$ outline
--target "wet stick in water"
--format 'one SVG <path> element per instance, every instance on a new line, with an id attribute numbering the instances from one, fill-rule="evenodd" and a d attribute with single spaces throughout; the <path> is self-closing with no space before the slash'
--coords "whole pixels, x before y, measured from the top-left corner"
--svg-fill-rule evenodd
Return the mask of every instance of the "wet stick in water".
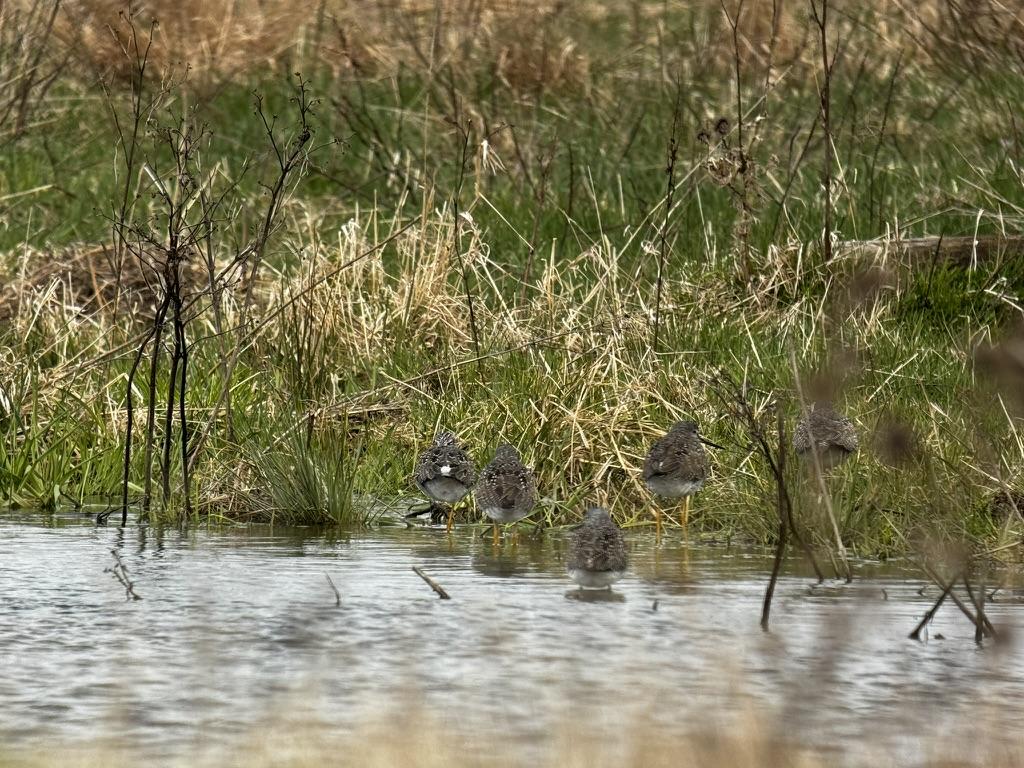
<path id="1" fill-rule="evenodd" d="M 980 645 L 986 633 L 994 639 L 997 637 L 995 629 L 988 619 L 984 611 L 984 603 L 985 595 L 984 584 L 981 585 L 977 596 L 968 579 L 966 571 L 963 572 L 963 583 L 970 599 L 977 612 L 973 617 L 968 610 L 964 610 L 965 614 L 974 622 L 976 630 L 975 635 L 975 641 Z"/>
<path id="2" fill-rule="evenodd" d="M 984 615 L 975 615 L 957 596 L 953 591 L 957 581 L 963 579 L 965 586 L 972 600 L 977 608 L 972 590 L 966 576 L 966 571 L 962 568 L 947 582 L 939 576 L 939 574 L 926 563 L 921 563 L 921 568 L 932 581 L 942 588 L 942 592 L 933 606 L 909 636 L 912 639 L 919 640 L 921 632 L 947 598 L 951 599 L 976 628 L 976 637 L 979 630 L 983 633 L 988 632 L 992 638 L 996 637 L 995 629 Z"/>
<path id="3" fill-rule="evenodd" d="M 105 572 L 112 573 L 125 589 L 126 593 L 126 600 L 139 600 L 142 598 L 135 592 L 133 583 L 130 578 L 128 572 L 121 559 L 117 549 L 112 549 L 111 553 L 115 561 L 115 565 L 111 567 L 106 568 Z"/>
<path id="4" fill-rule="evenodd" d="M 785 428 L 782 409 L 777 407 L 778 461 L 778 474 L 776 478 L 777 488 L 777 509 L 779 520 L 779 527 L 778 540 L 771 574 L 764 598 L 760 625 L 763 631 L 768 631 L 771 605 L 787 542 L 788 520 L 786 510 L 788 499 L 783 481 L 785 469 L 786 453 L 786 447 Z"/>
<path id="5" fill-rule="evenodd" d="M 341 607 L 341 596 L 329 574 L 325 573 L 325 577 L 327 581 L 335 595 L 336 607 Z"/>
<path id="6" fill-rule="evenodd" d="M 438 594 L 439 598 L 445 600 L 450 599 L 450 595 L 446 591 L 446 590 L 430 577 L 425 574 L 420 568 L 413 566 L 412 570 L 422 579 Z"/>
<path id="7" fill-rule="evenodd" d="M 939 597 L 915 628 L 908 636 L 911 639 L 919 641 L 921 633 L 934 616 L 945 600 L 950 595 L 955 579 L 945 586 Z"/>

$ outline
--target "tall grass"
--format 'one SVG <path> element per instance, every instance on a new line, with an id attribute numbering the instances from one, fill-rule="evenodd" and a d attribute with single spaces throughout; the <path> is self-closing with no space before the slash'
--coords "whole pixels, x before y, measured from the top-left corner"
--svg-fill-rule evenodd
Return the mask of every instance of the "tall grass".
<path id="1" fill-rule="evenodd" d="M 457 3 L 408 7 L 390 17 L 371 6 L 350 29 L 334 23 L 354 11 L 327 6 L 293 37 L 301 45 L 266 69 L 225 66 L 226 78 L 198 100 L 188 81 L 162 84 L 161 115 L 146 116 L 147 132 L 183 113 L 209 129 L 195 178 L 232 191 L 193 265 L 234 265 L 263 223 L 265 183 L 277 165 L 247 88 L 259 89 L 268 119 L 285 114 L 289 92 L 275 65 L 301 66 L 318 103 L 306 176 L 282 197 L 261 253 L 264 271 L 199 292 L 190 316 L 188 418 L 207 436 L 192 462 L 197 514 L 336 522 L 360 518 L 352 495 L 404 496 L 416 452 L 440 422 L 457 431 L 483 463 L 499 440 L 515 441 L 538 472 L 547 524 L 573 521 L 584 501 L 606 503 L 630 527 L 650 524 L 652 503 L 637 478 L 641 457 L 652 439 L 674 419 L 695 416 L 712 439 L 728 444 L 694 510 L 696 527 L 714 537 L 770 541 L 774 536 L 773 481 L 752 457 L 748 434 L 721 414 L 710 387 L 720 372 L 747 384 L 755 409 L 794 398 L 798 379 L 833 378 L 867 447 L 832 480 L 837 523 L 846 546 L 863 556 L 905 552 L 919 536 L 973 541 L 981 552 L 999 548 L 1020 532 L 1020 520 L 991 514 L 994 492 L 1015 488 L 1024 457 L 1018 415 L 1001 399 L 1017 382 L 978 376 L 974 350 L 1008 336 L 1021 315 L 1024 276 L 1016 239 L 1024 214 L 1014 102 L 1024 95 L 1011 46 L 989 41 L 984 56 L 1005 65 L 977 68 L 946 24 L 960 6 L 929 4 L 914 14 L 884 5 L 831 3 L 825 37 L 835 60 L 830 88 L 832 259 L 823 259 L 820 93 L 812 75 L 822 65 L 815 23 L 790 8 L 772 20 L 748 9 L 732 28 L 717 4 L 593 4 L 535 8 L 545 25 L 486 2 L 464 17 Z M 159 221 L 145 172 L 125 178 L 110 158 L 111 119 L 133 105 L 121 86 L 68 79 L 65 92 L 93 94 L 53 115 L 78 141 L 24 137 L 0 162 L 13 191 L 60 177 L 61 184 L 9 209 L 0 237 L 2 390 L 13 405 L 0 412 L 0 501 L 47 505 L 115 493 L 112 473 L 125 430 L 123 385 L 141 329 L 152 312 L 142 292 L 116 313 L 99 301 L 124 275 L 75 256 L 104 248 L 120 196 L 128 189 L 136 221 Z M 800 511 L 814 541 L 827 548 L 835 537 L 808 493 Z M 914 437 L 914 459 L 891 462 L 884 447 L 895 426 Z M 665 148 L 676 131 L 678 150 L 666 195 Z M 943 241 L 955 234 L 984 240 L 954 254 Z M 451 119 L 473 140 L 453 152 Z M 163 515 L 177 515 L 182 489 L 175 488 Z M 136 487 L 145 471 L 136 455 L 128 468 Z M 152 153 L 154 174 L 167 173 L 166 157 Z M 657 355 L 649 347 L 654 316 L 659 324 Z M 992 25 L 976 18 L 977 46 Z M 67 176 L 68 157 L 87 171 Z"/>

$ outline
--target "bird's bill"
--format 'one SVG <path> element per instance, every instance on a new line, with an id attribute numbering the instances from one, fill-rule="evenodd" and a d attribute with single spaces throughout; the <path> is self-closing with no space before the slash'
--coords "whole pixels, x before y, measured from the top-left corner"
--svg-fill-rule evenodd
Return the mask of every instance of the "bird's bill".
<path id="1" fill-rule="evenodd" d="M 717 449 L 721 450 L 725 450 L 725 447 L 711 441 L 707 439 L 702 436 L 699 436 L 699 440 L 704 444 Z"/>

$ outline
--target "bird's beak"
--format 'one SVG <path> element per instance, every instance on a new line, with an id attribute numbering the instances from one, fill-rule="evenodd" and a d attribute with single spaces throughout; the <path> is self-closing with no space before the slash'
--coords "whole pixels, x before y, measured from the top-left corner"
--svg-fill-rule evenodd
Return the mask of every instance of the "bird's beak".
<path id="1" fill-rule="evenodd" d="M 702 436 L 699 436 L 699 440 L 704 444 L 717 449 L 721 450 L 725 450 L 725 447 L 711 441 L 707 439 Z"/>

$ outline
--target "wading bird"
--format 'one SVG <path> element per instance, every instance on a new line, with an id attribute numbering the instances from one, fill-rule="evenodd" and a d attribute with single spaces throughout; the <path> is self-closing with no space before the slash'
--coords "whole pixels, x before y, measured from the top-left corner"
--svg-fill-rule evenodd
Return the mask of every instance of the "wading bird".
<path id="1" fill-rule="evenodd" d="M 530 514 L 536 503 L 536 481 L 533 471 L 524 465 L 516 448 L 504 442 L 497 449 L 493 460 L 481 471 L 479 479 L 474 489 L 474 494 L 477 504 L 492 521 L 494 526 L 494 543 L 497 544 L 499 536 L 498 526 L 517 522 Z"/>
<path id="2" fill-rule="evenodd" d="M 648 489 L 658 496 L 669 499 L 684 498 L 684 507 L 680 522 L 685 531 L 688 524 L 690 497 L 704 486 L 708 469 L 708 462 L 704 444 L 720 449 L 723 447 L 702 437 L 695 421 L 680 421 L 673 426 L 667 434 L 654 443 L 645 461 L 643 471 L 644 481 Z M 661 509 L 656 508 L 656 534 L 661 535 Z"/>
<path id="3" fill-rule="evenodd" d="M 813 462 L 809 466 L 814 467 L 814 455 L 817 454 L 819 466 L 824 472 L 838 465 L 858 449 L 859 443 L 855 428 L 850 419 L 836 411 L 831 403 L 826 401 L 817 401 L 799 420 L 794 430 L 793 447 L 802 460 Z"/>
<path id="4" fill-rule="evenodd" d="M 414 477 L 417 487 L 434 502 L 445 505 L 447 514 L 447 531 L 451 532 L 454 511 L 452 506 L 468 494 L 477 478 L 473 462 L 465 449 L 450 431 L 441 431 L 435 437 L 432 444 L 419 455 L 415 469 Z M 429 510 L 433 516 L 437 509 L 433 503 Z"/>
<path id="5" fill-rule="evenodd" d="M 609 588 L 624 575 L 628 562 L 625 542 L 621 531 L 604 508 L 594 507 L 587 510 L 582 524 L 575 529 L 570 538 L 567 565 L 568 575 L 582 588 Z"/>

